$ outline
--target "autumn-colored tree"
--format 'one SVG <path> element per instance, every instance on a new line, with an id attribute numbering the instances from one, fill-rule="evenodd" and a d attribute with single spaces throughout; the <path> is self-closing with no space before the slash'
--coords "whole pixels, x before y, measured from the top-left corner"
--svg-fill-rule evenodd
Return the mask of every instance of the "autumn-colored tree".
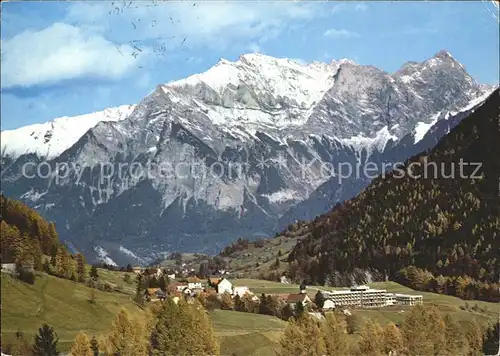
<path id="1" fill-rule="evenodd" d="M 380 325 L 372 320 L 368 320 L 363 326 L 359 332 L 360 338 L 358 344 L 358 350 L 360 355 L 365 355 L 378 356 L 384 355 L 384 331 Z"/>
<path id="2" fill-rule="evenodd" d="M 354 311 L 349 315 L 346 316 L 347 328 L 348 335 L 349 334 L 353 334 L 359 332 L 362 328 L 365 322 L 364 318 L 361 316 L 359 312 Z"/>
<path id="3" fill-rule="evenodd" d="M 165 355 L 219 355 L 219 346 L 216 339 L 211 325 L 207 318 L 205 309 L 196 300 L 193 305 L 181 300 L 176 304 L 169 297 L 156 312 L 156 321 L 152 330 L 150 338 L 150 355 L 156 356 Z"/>
<path id="4" fill-rule="evenodd" d="M 74 356 L 93 356 L 93 353 L 90 341 L 88 337 L 85 333 L 81 332 L 76 336 L 76 337 L 72 346 L 71 351 L 71 355 Z"/>
<path id="5" fill-rule="evenodd" d="M 349 355 L 349 348 L 347 330 L 347 325 L 345 320 L 343 316 L 337 313 L 327 313 L 324 321 L 321 325 L 321 330 L 325 345 L 327 355 Z"/>
<path id="6" fill-rule="evenodd" d="M 118 314 L 109 333 L 103 343 L 105 356 L 112 356 L 116 355 L 125 356 L 143 356 L 147 355 L 143 328 L 141 324 L 130 318 L 128 312 L 123 308 Z"/>
<path id="7" fill-rule="evenodd" d="M 234 306 L 233 304 L 233 300 L 231 296 L 228 292 L 226 292 L 222 294 L 220 301 L 220 308 L 223 310 L 232 310 Z"/>
<path id="8" fill-rule="evenodd" d="M 393 323 L 389 323 L 383 327 L 383 349 L 385 354 L 387 355 L 391 353 L 394 355 L 399 355 L 404 349 L 404 343 L 403 338 L 401 332 L 397 326 Z"/>
<path id="9" fill-rule="evenodd" d="M 411 309 L 402 326 L 403 339 L 410 355 L 434 355 L 441 354 L 445 345 L 445 324 L 438 310 L 434 307 L 429 307 L 418 305 Z"/>
<path id="10" fill-rule="evenodd" d="M 86 279 L 87 274 L 86 272 L 86 268 L 85 259 L 83 255 L 79 253 L 75 256 L 75 257 L 77 265 L 76 271 L 77 273 L 77 278 L 79 282 L 84 282 Z"/>
<path id="11" fill-rule="evenodd" d="M 483 347 L 483 335 L 484 333 L 481 327 L 475 318 L 465 321 L 464 324 L 465 334 L 465 338 L 468 342 L 469 350 L 469 355 L 481 355 Z"/>
<path id="12" fill-rule="evenodd" d="M 326 348 L 318 322 L 308 315 L 305 314 L 300 317 L 290 320 L 288 325 L 280 342 L 280 347 L 277 351 L 277 354 L 281 356 L 321 356 L 325 354 Z"/>
<path id="13" fill-rule="evenodd" d="M 445 323 L 445 341 L 444 352 L 448 355 L 464 355 L 468 354 L 468 344 L 461 326 L 455 318 L 451 314 L 446 314 L 443 319 Z"/>

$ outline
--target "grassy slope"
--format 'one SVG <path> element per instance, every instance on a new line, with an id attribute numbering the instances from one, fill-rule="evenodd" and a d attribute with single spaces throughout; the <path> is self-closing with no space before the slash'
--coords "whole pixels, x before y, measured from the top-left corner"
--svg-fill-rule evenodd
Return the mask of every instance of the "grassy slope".
<path id="1" fill-rule="evenodd" d="M 97 304 L 93 305 L 89 303 L 90 289 L 84 285 L 42 274 L 37 279 L 35 285 L 24 284 L 2 273 L 1 284 L 2 319 L 1 324 L 3 337 L 10 337 L 20 328 L 30 339 L 36 332 L 38 327 L 45 322 L 53 326 L 60 337 L 62 350 L 68 350 L 77 332 L 82 330 L 91 335 L 104 335 L 111 325 L 117 312 L 124 306 L 134 315 L 141 317 L 141 310 L 131 301 L 131 295 L 120 293 L 95 292 Z M 220 341 L 222 354 L 251 355 L 273 355 L 285 327 L 286 323 L 277 318 L 261 315 L 218 310 L 210 315 L 217 335 Z M 488 310 L 481 312 L 464 311 L 459 308 L 466 302 L 454 297 L 429 293 L 419 293 L 393 282 L 371 283 L 372 287 L 386 289 L 391 292 L 424 294 L 424 303 L 436 305 L 443 313 L 451 313 L 463 320 L 474 316 L 481 322 L 494 322 L 496 317 L 500 312 L 500 305 L 492 303 L 469 301 L 470 306 L 476 304 Z M 232 284 L 249 286 L 255 293 L 292 293 L 298 291 L 297 285 L 250 279 L 233 279 Z M 408 308 L 394 307 L 371 310 L 352 311 L 366 317 L 373 318 L 381 323 L 402 321 Z M 99 270 L 100 278 L 119 285 L 127 285 L 122 281 L 124 273 Z M 315 287 L 309 286 L 308 292 L 312 297 L 316 292 Z M 133 284 L 125 288 L 125 292 L 133 292 Z"/>
<path id="2" fill-rule="evenodd" d="M 96 304 L 89 303 L 90 289 L 84 285 L 44 274 L 39 275 L 34 285 L 22 283 L 3 273 L 1 279 L 1 296 L 2 312 L 1 325 L 2 335 L 7 335 L 15 333 L 19 327 L 30 339 L 36 333 L 41 324 L 46 322 L 53 326 L 59 336 L 62 348 L 66 349 L 72 342 L 78 331 L 82 330 L 91 335 L 103 334 L 109 329 L 118 311 L 123 307 L 127 309 L 134 315 L 138 315 L 141 311 L 132 301 L 129 295 L 118 293 L 109 293 L 95 290 Z"/>
<path id="3" fill-rule="evenodd" d="M 60 348 L 64 351 L 68 351 L 78 331 L 84 331 L 90 335 L 104 335 L 109 329 L 118 311 L 123 307 L 137 317 L 141 317 L 142 311 L 131 301 L 131 296 L 123 293 L 111 293 L 95 290 L 96 301 L 95 305 L 89 303 L 90 289 L 84 285 L 44 274 L 39 275 L 34 285 L 25 284 L 2 272 L 1 277 L 1 326 L 2 338 L 11 338 L 18 329 L 22 330 L 27 338 L 32 339 L 38 328 L 45 322 L 54 327 L 60 339 Z M 211 317 L 224 354 L 250 355 L 254 352 L 259 355 L 273 355 L 286 323 L 274 317 L 228 311 L 215 311 Z M 123 272 L 115 272 L 99 269 L 99 278 L 124 287 L 124 292 L 134 293 L 133 285 L 123 282 Z"/>
<path id="4" fill-rule="evenodd" d="M 224 311 L 218 310 L 211 313 L 211 318 L 221 345 L 221 354 L 234 354 L 239 356 L 256 355 L 262 356 L 275 355 L 275 350 L 278 346 L 278 343 L 287 324 L 287 323 L 277 318 L 263 315 L 237 312 L 233 311 Z"/>
<path id="5" fill-rule="evenodd" d="M 269 273 L 270 271 L 277 272 L 284 272 L 287 266 L 286 260 L 288 255 L 292 250 L 298 241 L 295 235 L 286 236 L 285 234 L 276 238 L 264 239 L 264 247 L 259 248 L 251 244 L 246 250 L 234 252 L 229 258 L 225 258 L 228 262 L 228 270 L 230 270 L 233 275 L 242 275 L 246 277 L 258 278 L 260 273 Z M 271 267 L 275 262 L 277 256 L 281 250 L 281 257 L 278 258 L 281 262 L 280 268 L 276 269 L 272 269 Z"/>

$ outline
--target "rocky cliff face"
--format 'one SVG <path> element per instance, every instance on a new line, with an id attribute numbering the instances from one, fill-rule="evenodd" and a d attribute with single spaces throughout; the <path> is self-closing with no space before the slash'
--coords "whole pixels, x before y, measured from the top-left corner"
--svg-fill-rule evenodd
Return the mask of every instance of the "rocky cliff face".
<path id="1" fill-rule="evenodd" d="M 149 257 L 152 253 L 168 250 L 184 250 L 213 252 L 239 236 L 267 236 L 296 219 L 310 218 L 331 208 L 336 202 L 353 196 L 369 183 L 370 178 L 362 174 L 346 175 L 338 166 L 365 167 L 369 161 L 377 165 L 399 162 L 416 153 L 432 147 L 468 111 L 473 109 L 491 89 L 477 84 L 449 53 L 442 51 L 422 63 L 407 63 L 398 72 L 388 73 L 371 66 L 362 66 L 348 60 L 302 65 L 286 59 L 279 59 L 257 54 L 242 55 L 236 63 L 222 60 L 206 72 L 175 82 L 161 85 L 125 115 L 115 114 L 112 120 L 101 121 L 61 149 L 45 154 L 43 145 L 35 145 L 27 130 L 14 133 L 2 132 L 4 193 L 22 199 L 56 222 L 61 236 L 89 255 L 95 255 L 96 246 L 109 253 L 107 257 L 122 262 L 134 255 Z M 35 174 L 40 162 L 45 162 L 42 174 Z M 22 150 L 18 146 L 19 136 L 26 140 Z"/>

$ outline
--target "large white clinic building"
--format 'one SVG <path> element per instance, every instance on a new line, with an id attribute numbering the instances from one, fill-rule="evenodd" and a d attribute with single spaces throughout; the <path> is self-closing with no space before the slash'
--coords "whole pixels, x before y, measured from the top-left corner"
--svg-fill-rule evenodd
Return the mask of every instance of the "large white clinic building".
<path id="1" fill-rule="evenodd" d="M 335 306 L 348 307 L 373 308 L 394 305 L 407 305 L 412 306 L 418 304 L 422 304 L 423 298 L 421 295 L 415 295 L 395 294 L 389 293 L 385 290 L 373 289 L 367 286 L 359 286 L 348 289 L 329 292 L 323 290 L 323 294 L 325 298 L 332 301 Z"/>

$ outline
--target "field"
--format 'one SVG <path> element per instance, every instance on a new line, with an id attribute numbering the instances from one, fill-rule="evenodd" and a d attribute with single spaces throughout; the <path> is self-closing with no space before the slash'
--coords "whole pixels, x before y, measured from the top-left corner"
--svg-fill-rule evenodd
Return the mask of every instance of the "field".
<path id="1" fill-rule="evenodd" d="M 123 293 L 95 291 L 96 304 L 89 303 L 91 289 L 82 284 L 44 274 L 39 275 L 34 285 L 25 284 L 2 272 L 1 277 L 1 300 L 2 316 L 1 321 L 2 339 L 12 338 L 19 328 L 30 341 L 41 325 L 46 322 L 55 329 L 59 338 L 61 351 L 68 351 L 78 331 L 84 331 L 89 335 L 103 335 L 108 331 L 118 311 L 123 307 L 137 317 L 141 316 L 142 311 L 131 301 L 131 295 Z M 249 355 L 253 354 L 264 355 L 274 355 L 274 351 L 286 325 L 284 321 L 274 317 L 229 311 L 221 311 L 217 310 L 210 315 L 220 342 L 223 354 Z M 124 291 L 133 294 L 135 283 L 129 285 L 123 281 L 124 272 L 116 272 L 98 269 L 100 279 L 122 286 Z"/>
<path id="2" fill-rule="evenodd" d="M 84 331 L 90 335 L 97 335 L 105 333 L 110 327 L 119 310 L 124 307 L 134 315 L 139 315 L 140 310 L 132 301 L 128 294 L 102 292 L 94 289 L 96 303 L 89 303 L 91 289 L 84 285 L 67 280 L 57 278 L 44 274 L 38 275 L 34 285 L 22 283 L 3 273 L 1 279 L 1 301 L 2 309 L 1 328 L 3 337 L 12 335 L 20 328 L 30 340 L 41 324 L 46 322 L 53 326 L 59 337 L 62 349 L 68 349 L 78 331 Z"/>
<path id="3" fill-rule="evenodd" d="M 123 281 L 124 273 L 99 270 L 100 279 L 119 285 L 124 293 L 95 291 L 96 304 L 89 303 L 91 290 L 85 285 L 43 274 L 38 275 L 35 285 L 25 284 L 5 274 L 1 275 L 2 338 L 9 339 L 19 328 L 31 339 L 43 322 L 52 325 L 60 337 L 60 350 L 67 351 L 78 331 L 82 330 L 91 335 L 104 335 L 110 327 L 118 311 L 124 306 L 133 316 L 141 317 L 142 310 L 134 304 L 131 298 L 134 292 L 134 283 L 129 284 Z M 274 355 L 280 339 L 287 324 L 278 318 L 255 314 L 216 310 L 210 316 L 221 345 L 222 355 Z M 454 297 L 424 292 L 417 292 L 393 282 L 369 284 L 375 288 L 386 289 L 390 292 L 420 294 L 424 295 L 424 304 L 436 306 L 441 312 L 454 314 L 459 320 L 466 320 L 474 317 L 483 324 L 495 322 L 500 312 L 500 304 L 475 301 L 464 301 Z M 230 279 L 233 284 L 239 286 L 246 285 L 255 293 L 296 293 L 299 289 L 298 285 L 251 279 Z M 390 322 L 400 323 L 410 308 L 398 306 L 386 308 L 350 310 L 364 318 L 371 318 L 382 324 Z M 306 289 L 312 298 L 317 291 L 317 287 L 310 286 Z M 477 305 L 476 311 L 463 309 L 467 303 L 471 307 Z M 324 287 L 318 287 L 322 289 L 333 289 Z"/>
<path id="4" fill-rule="evenodd" d="M 255 355 L 261 356 L 274 355 L 279 342 L 287 323 L 277 318 L 263 315 L 229 311 L 215 310 L 210 316 L 221 346 L 221 354 L 226 355 L 236 355 L 240 356 Z"/>

